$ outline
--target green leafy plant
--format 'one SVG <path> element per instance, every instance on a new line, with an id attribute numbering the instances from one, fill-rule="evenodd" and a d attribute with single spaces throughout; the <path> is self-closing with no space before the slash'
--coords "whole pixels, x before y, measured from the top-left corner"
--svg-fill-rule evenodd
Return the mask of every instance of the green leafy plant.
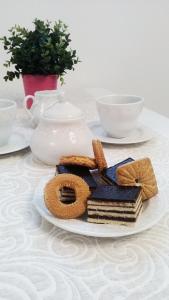
<path id="1" fill-rule="evenodd" d="M 43 21 L 36 18 L 33 22 L 34 26 L 34 30 L 29 30 L 23 27 L 16 25 L 9 30 L 11 36 L 7 37 L 5 36 L 0 39 L 2 41 L 4 49 L 10 54 L 10 59 L 5 62 L 4 65 L 5 67 L 10 68 L 12 64 L 14 66 L 14 70 L 8 70 L 7 73 L 4 77 L 5 81 L 10 80 L 12 81 L 15 77 L 19 78 L 20 74 L 48 75 L 55 74 L 59 76 L 63 82 L 63 76 L 67 70 L 74 70 L 74 65 L 80 61 L 76 55 L 76 50 L 72 50 L 69 46 L 70 42 L 71 42 L 70 35 L 67 30 L 69 28 L 61 21 L 55 22 L 53 26 L 50 21 Z"/>

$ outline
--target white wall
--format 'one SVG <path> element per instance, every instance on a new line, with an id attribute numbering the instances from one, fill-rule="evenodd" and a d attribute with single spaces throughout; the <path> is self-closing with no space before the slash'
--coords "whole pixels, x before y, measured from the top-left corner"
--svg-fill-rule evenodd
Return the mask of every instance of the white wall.
<path id="1" fill-rule="evenodd" d="M 30 27 L 32 21 L 35 17 L 53 20 L 61 19 L 66 22 L 69 26 L 73 42 L 72 47 L 76 48 L 82 61 L 78 66 L 74 72 L 70 72 L 66 79 L 66 89 L 78 90 L 79 95 L 82 88 L 102 87 L 111 90 L 116 93 L 127 93 L 143 95 L 145 98 L 147 106 L 168 116 L 169 117 L 169 0 L 42 0 L 0 0 L 0 35 L 7 34 L 7 29 L 16 23 L 25 26 Z M 23 99 L 23 91 L 21 80 L 16 80 L 11 83 L 5 83 L 2 78 L 4 73 L 3 67 L 1 68 L 0 77 L 0 97 L 4 96 L 9 98 L 19 99 Z M 5 56 L 2 48 L 0 48 L 0 64 L 1 66 Z"/>

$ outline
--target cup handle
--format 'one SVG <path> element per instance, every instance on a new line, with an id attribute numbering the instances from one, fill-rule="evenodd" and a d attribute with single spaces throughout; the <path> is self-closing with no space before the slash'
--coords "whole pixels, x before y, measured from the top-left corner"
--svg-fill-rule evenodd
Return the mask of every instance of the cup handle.
<path id="1" fill-rule="evenodd" d="M 24 108 L 27 113 L 29 116 L 29 118 L 30 116 L 32 120 L 33 119 L 33 115 L 32 111 L 31 111 L 35 101 L 35 97 L 32 95 L 27 95 L 24 99 Z M 27 107 L 27 101 L 28 99 L 32 99 L 33 102 L 31 107 L 29 110 Z"/>

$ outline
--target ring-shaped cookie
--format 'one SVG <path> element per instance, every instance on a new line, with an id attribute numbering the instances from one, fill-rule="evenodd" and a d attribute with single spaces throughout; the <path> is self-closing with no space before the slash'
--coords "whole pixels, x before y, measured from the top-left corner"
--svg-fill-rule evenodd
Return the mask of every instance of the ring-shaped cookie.
<path id="1" fill-rule="evenodd" d="M 87 203 L 87 199 L 90 194 L 90 192 L 89 188 L 87 184 L 83 179 L 78 176 L 71 174 L 59 174 L 48 182 L 45 188 L 44 193 L 44 199 L 46 206 L 51 213 L 57 217 L 67 219 L 76 218 L 80 216 L 85 212 Z M 75 202 L 68 204 L 61 202 L 60 195 L 60 190 L 65 187 L 70 188 L 74 190 L 75 192 Z"/>

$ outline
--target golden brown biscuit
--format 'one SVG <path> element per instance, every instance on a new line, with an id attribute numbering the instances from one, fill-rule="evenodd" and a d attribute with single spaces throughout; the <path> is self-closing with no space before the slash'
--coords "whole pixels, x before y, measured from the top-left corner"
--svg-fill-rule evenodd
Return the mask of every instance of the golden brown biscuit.
<path id="1" fill-rule="evenodd" d="M 74 155 L 70 156 L 62 156 L 60 159 L 59 163 L 63 165 L 76 165 L 88 167 L 90 169 L 96 169 L 97 167 L 97 166 L 96 162 L 94 158 L 92 158 L 85 156 L 79 156 Z"/>
<path id="2" fill-rule="evenodd" d="M 61 174 L 57 176 L 56 176 L 48 182 L 44 190 L 44 199 L 46 206 L 50 212 L 54 215 L 59 218 L 66 218 L 64 219 L 76 218 L 80 216 L 85 212 L 87 203 L 87 198 L 90 194 L 89 188 L 85 181 L 81 178 L 78 176 L 71 174 Z M 75 198 L 76 196 L 75 202 L 67 204 L 61 202 L 61 191 L 63 187 L 70 188 L 74 190 L 75 192 Z"/>
<path id="3" fill-rule="evenodd" d="M 141 186 L 142 188 L 142 200 L 146 200 L 152 197 L 158 193 L 158 189 L 156 180 L 153 168 L 151 162 L 152 161 L 148 158 L 144 158 L 144 159 L 137 160 L 118 167 L 116 171 L 116 176 L 118 185 L 129 186 Z"/>
<path id="4" fill-rule="evenodd" d="M 98 169 L 101 171 L 106 168 L 107 168 L 107 164 L 104 154 L 101 142 L 98 140 L 93 140 L 92 142 L 93 150 L 96 162 L 98 166 Z"/>

